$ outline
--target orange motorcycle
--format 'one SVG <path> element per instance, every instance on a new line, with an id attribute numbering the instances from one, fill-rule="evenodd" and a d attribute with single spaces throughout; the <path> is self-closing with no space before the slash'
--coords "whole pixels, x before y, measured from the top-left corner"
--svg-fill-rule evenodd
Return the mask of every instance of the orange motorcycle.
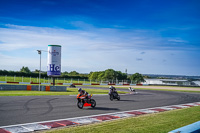
<path id="1" fill-rule="evenodd" d="M 84 106 L 91 106 L 93 109 L 96 105 L 96 101 L 93 99 L 92 98 L 92 94 L 87 96 L 86 95 L 82 95 L 78 94 L 77 97 L 78 102 L 77 103 L 78 108 L 82 109 Z"/>

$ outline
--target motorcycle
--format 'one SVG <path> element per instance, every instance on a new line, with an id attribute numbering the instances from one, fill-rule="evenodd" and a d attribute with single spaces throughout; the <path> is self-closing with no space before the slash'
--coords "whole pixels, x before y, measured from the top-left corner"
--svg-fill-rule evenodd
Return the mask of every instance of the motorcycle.
<path id="1" fill-rule="evenodd" d="M 117 99 L 119 102 L 120 98 L 120 97 L 117 92 L 111 92 L 110 94 L 109 92 L 110 98 L 110 100 L 113 101 L 113 99 Z"/>
<path id="2" fill-rule="evenodd" d="M 85 95 L 80 96 L 82 95 L 78 94 L 77 97 L 78 102 L 77 103 L 78 108 L 82 109 L 84 106 L 91 106 L 93 109 L 96 105 L 96 101 L 93 99 L 92 98 L 93 95 L 91 94 L 92 95 L 88 95 L 87 99 Z"/>

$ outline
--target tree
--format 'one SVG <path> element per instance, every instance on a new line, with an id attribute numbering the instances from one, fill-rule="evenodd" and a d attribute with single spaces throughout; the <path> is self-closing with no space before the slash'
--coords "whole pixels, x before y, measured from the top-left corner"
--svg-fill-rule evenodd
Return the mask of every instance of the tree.
<path id="1" fill-rule="evenodd" d="M 105 71 L 105 76 L 104 74 L 105 79 L 110 80 L 116 79 L 116 72 L 112 69 L 108 69 L 106 70 Z"/>
<path id="2" fill-rule="evenodd" d="M 24 67 L 24 65 L 20 70 L 20 72 L 27 73 L 31 73 L 30 69 L 28 67 Z"/>
<path id="3" fill-rule="evenodd" d="M 131 74 L 130 78 L 133 82 L 138 84 L 145 81 L 142 75 L 143 74 L 136 73 L 132 75 Z"/>
<path id="4" fill-rule="evenodd" d="M 97 80 L 98 78 L 99 72 L 93 72 L 89 77 L 90 80 Z"/>
<path id="5" fill-rule="evenodd" d="M 99 71 L 98 80 L 100 81 L 105 80 L 105 73 L 106 72 L 102 71 L 100 73 Z"/>
<path id="6" fill-rule="evenodd" d="M 79 73 L 75 71 L 72 71 L 68 74 L 71 76 L 75 76 L 79 75 Z"/>
<path id="7" fill-rule="evenodd" d="M 116 78 L 119 80 L 123 80 L 127 79 L 127 74 L 125 73 L 120 72 L 122 71 L 116 71 Z"/>

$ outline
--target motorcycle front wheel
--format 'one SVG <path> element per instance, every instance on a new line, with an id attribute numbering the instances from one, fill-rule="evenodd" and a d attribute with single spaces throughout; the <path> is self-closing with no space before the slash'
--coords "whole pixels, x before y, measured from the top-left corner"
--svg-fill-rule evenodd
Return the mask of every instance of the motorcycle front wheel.
<path id="1" fill-rule="evenodd" d="M 91 99 L 91 106 L 93 109 L 96 105 L 96 101 L 93 99 Z"/>
<path id="2" fill-rule="evenodd" d="M 77 104 L 78 108 L 82 109 L 84 104 L 82 101 L 78 101 Z"/>
<path id="3" fill-rule="evenodd" d="M 112 94 L 110 95 L 110 99 L 112 102 L 114 98 Z"/>
<path id="4" fill-rule="evenodd" d="M 120 100 L 120 96 L 118 94 L 117 98 L 118 102 Z"/>

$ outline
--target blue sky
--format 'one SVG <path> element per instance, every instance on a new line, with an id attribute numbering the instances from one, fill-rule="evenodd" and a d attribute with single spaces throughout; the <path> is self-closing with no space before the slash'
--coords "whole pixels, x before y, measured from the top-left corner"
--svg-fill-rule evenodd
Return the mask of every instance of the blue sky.
<path id="1" fill-rule="evenodd" d="M 159 74 L 182 75 L 187 75 L 200 76 L 200 8 L 200 0 L 0 0 L 0 69 L 19 71 L 22 66 L 28 66 L 32 71 L 39 68 L 39 56 L 36 49 L 47 50 L 49 44 L 56 44 L 62 46 L 62 71 L 77 71 L 81 73 L 88 73 L 91 71 L 102 71 L 111 68 L 115 70 L 124 72 L 127 68 L 129 75 L 138 72 L 144 74 Z M 47 52 L 42 52 L 42 70 L 46 72 L 47 56 Z"/>

